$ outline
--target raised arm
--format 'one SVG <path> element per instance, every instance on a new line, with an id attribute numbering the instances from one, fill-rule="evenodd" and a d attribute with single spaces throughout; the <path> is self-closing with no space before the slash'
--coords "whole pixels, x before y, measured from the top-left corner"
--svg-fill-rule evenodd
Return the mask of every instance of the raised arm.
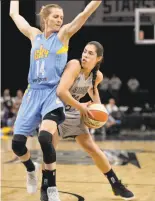
<path id="1" fill-rule="evenodd" d="M 17 27 L 20 31 L 22 33 L 32 41 L 35 37 L 37 34 L 41 33 L 40 30 L 31 26 L 30 25 L 19 13 L 19 0 L 12 0 L 10 4 L 10 16 L 16 25 Z"/>
<path id="2" fill-rule="evenodd" d="M 67 33 L 69 38 L 73 36 L 85 23 L 87 20 L 96 9 L 98 8 L 102 1 L 100 0 L 95 0 L 97 1 L 92 0 L 86 7 L 84 10 L 84 11 L 77 15 L 77 17 L 70 23 L 64 26 L 67 26 L 65 27 L 66 29 L 66 35 Z"/>
<path id="3" fill-rule="evenodd" d="M 102 82 L 103 78 L 103 74 L 99 71 L 97 72 L 97 76 L 94 88 L 95 92 L 95 94 L 93 94 L 93 87 L 89 89 L 88 93 L 94 103 L 101 103 L 100 97 L 98 89 L 98 85 Z"/>

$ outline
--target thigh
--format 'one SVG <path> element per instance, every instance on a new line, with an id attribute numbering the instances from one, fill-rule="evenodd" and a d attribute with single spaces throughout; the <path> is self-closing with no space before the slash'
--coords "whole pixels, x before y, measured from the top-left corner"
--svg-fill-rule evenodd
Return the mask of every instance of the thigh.
<path id="1" fill-rule="evenodd" d="M 31 135 L 33 135 L 33 133 L 38 126 L 41 120 L 41 116 L 39 110 L 40 112 L 39 92 L 38 92 L 31 90 L 24 95 L 21 106 L 20 107 L 17 116 L 14 127 L 14 134 L 22 134 L 26 136 Z"/>
<path id="2" fill-rule="evenodd" d="M 51 111 L 44 116 L 43 119 L 44 120 L 50 120 L 56 122 L 57 125 L 61 124 L 65 119 L 65 116 L 64 109 L 65 108 L 61 107 L 56 109 L 52 111 Z"/>
<path id="3" fill-rule="evenodd" d="M 56 132 L 57 128 L 57 127 L 60 123 L 64 121 L 65 117 L 64 111 L 62 107 L 60 108 L 58 108 L 46 114 L 43 118 L 43 120 L 40 127 L 40 131 L 43 130 L 50 132 L 53 136 L 55 132 Z"/>
<path id="4" fill-rule="evenodd" d="M 54 135 L 55 131 L 56 133 L 57 127 L 57 123 L 56 122 L 51 120 L 46 119 L 44 120 L 43 120 L 40 126 L 39 132 L 40 131 L 46 131 L 53 135 Z"/>

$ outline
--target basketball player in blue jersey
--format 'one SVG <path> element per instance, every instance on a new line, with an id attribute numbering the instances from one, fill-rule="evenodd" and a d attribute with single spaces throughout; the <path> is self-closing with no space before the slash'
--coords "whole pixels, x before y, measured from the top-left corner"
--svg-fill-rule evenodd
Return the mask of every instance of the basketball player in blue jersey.
<path id="1" fill-rule="evenodd" d="M 19 1 L 12 0 L 10 4 L 10 15 L 17 27 L 24 35 L 30 39 L 32 46 L 30 58 L 30 68 L 28 78 L 29 87 L 25 93 L 14 127 L 14 134 L 12 142 L 12 148 L 14 152 L 20 159 L 27 169 L 27 191 L 30 193 L 35 193 L 37 189 L 37 180 L 35 167 L 30 157 L 30 154 L 26 147 L 27 137 L 33 135 L 33 131 L 37 128 L 41 121 L 38 139 L 43 153 L 43 160 L 45 165 L 47 180 L 49 186 L 47 192 L 49 201 L 60 201 L 56 185 L 56 153 L 54 147 L 51 143 L 53 136 L 56 131 L 58 125 L 63 122 L 65 118 L 63 110 L 64 105 L 63 104 L 56 94 L 56 89 L 61 76 L 67 61 L 67 55 L 69 40 L 84 24 L 91 14 L 98 8 L 102 1 L 101 0 L 91 1 L 81 13 L 70 23 L 62 26 L 63 22 L 63 9 L 58 5 L 54 4 L 50 4 L 43 7 L 40 12 L 41 27 L 41 31 L 35 27 L 31 27 L 27 21 L 19 14 Z"/>
<path id="2" fill-rule="evenodd" d="M 58 126 L 58 130 L 62 138 L 66 138 L 71 137 L 75 138 L 76 142 L 88 153 L 93 160 L 96 165 L 99 169 L 107 178 L 112 187 L 114 194 L 117 195 L 126 200 L 130 200 L 134 199 L 134 194 L 130 191 L 123 185 L 114 172 L 105 154 L 104 154 L 93 140 L 89 132 L 89 128 L 84 125 L 80 113 L 85 115 L 85 108 L 87 107 L 87 103 L 79 103 L 80 99 L 88 93 L 94 103 L 101 103 L 99 93 L 97 88 L 99 84 L 103 79 L 103 75 L 99 70 L 101 62 L 103 58 L 103 46 L 99 42 L 93 41 L 87 44 L 83 51 L 81 60 L 73 60 L 69 61 L 63 74 L 57 89 L 57 93 L 61 100 L 63 100 L 66 104 L 66 118 L 64 122 Z M 46 182 L 42 182 L 41 193 L 41 201 L 48 201 L 46 191 L 47 186 Z M 46 180 L 46 176 L 42 179 Z"/>

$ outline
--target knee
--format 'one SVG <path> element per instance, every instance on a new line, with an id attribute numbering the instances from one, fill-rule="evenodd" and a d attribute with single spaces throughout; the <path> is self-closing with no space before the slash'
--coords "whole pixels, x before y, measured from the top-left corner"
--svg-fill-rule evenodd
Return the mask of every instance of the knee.
<path id="1" fill-rule="evenodd" d="M 48 164 L 56 162 L 56 153 L 53 145 L 52 144 L 52 134 L 51 134 L 48 132 L 43 130 L 41 131 L 40 132 L 38 138 L 43 154 L 43 159 L 46 164 Z"/>
<path id="2" fill-rule="evenodd" d="M 46 131 L 50 133 L 55 133 L 57 129 L 57 123 L 51 120 L 45 119 L 44 119 L 41 124 L 40 129 L 40 133 L 42 131 Z"/>
<path id="3" fill-rule="evenodd" d="M 52 134 L 50 132 L 43 130 L 41 130 L 38 137 L 39 142 L 41 146 L 48 145 L 46 144 L 51 144 L 52 140 Z"/>
<path id="4" fill-rule="evenodd" d="M 26 154 L 27 153 L 26 142 L 27 138 L 25 136 L 21 135 L 14 135 L 12 142 L 12 149 L 15 154 L 20 157 Z"/>

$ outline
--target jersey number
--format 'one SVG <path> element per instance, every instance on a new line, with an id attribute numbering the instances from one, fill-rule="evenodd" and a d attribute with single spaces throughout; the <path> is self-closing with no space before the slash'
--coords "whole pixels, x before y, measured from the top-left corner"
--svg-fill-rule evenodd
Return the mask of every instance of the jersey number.
<path id="1" fill-rule="evenodd" d="M 78 95 L 74 95 L 73 93 L 72 97 L 76 100 L 79 100 L 80 96 Z"/>
<path id="2" fill-rule="evenodd" d="M 37 75 L 38 77 L 40 73 L 42 76 L 45 74 L 45 61 L 41 61 L 37 60 L 36 62 L 37 70 Z"/>

